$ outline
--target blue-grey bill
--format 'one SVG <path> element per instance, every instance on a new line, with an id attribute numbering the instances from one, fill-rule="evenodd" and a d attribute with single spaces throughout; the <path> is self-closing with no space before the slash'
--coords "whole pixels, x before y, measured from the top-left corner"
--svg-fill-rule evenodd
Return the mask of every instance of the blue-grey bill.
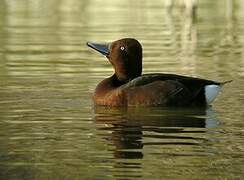
<path id="1" fill-rule="evenodd" d="M 87 42 L 87 46 L 92 47 L 90 48 L 94 49 L 102 54 L 106 56 L 109 55 L 109 44 L 100 44 L 89 42 Z"/>

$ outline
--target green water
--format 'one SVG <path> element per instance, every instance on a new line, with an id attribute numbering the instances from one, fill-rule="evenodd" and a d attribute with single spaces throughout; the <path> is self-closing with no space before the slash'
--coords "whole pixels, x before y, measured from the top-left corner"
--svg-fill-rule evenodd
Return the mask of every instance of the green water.
<path id="1" fill-rule="evenodd" d="M 204 179 L 244 179 L 244 172 L 244 105 L 244 50 L 244 2 L 240 0 L 210 0 L 198 1 L 198 9 L 185 8 L 176 3 L 171 9 L 165 6 L 166 0 L 125 1 L 73 0 L 0 0 L 0 179 L 50 180 L 61 179 Z M 161 72 L 174 73 L 222 81 L 233 79 L 233 83 L 226 85 L 212 106 L 206 109 L 132 108 L 127 109 L 119 108 L 94 107 L 90 97 L 97 83 L 113 73 L 111 66 L 104 57 L 87 48 L 85 44 L 87 41 L 110 42 L 124 37 L 134 37 L 142 43 L 144 51 L 144 73 Z"/>

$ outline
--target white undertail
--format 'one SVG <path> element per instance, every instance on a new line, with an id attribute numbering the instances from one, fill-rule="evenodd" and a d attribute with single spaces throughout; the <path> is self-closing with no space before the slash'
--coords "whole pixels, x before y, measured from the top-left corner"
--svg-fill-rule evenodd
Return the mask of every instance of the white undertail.
<path id="1" fill-rule="evenodd" d="M 220 91 L 221 87 L 221 85 L 206 85 L 205 88 L 205 96 L 207 104 L 211 104 L 217 96 Z"/>

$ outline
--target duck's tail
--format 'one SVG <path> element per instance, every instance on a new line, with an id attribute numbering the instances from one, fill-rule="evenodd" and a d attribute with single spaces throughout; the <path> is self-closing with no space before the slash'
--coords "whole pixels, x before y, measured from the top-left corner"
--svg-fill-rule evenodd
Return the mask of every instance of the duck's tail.
<path id="1" fill-rule="evenodd" d="M 220 82 L 220 86 L 222 86 L 228 83 L 230 83 L 234 80 L 227 80 L 229 81 Z"/>
<path id="2" fill-rule="evenodd" d="M 227 80 L 229 81 L 220 82 L 219 85 L 214 84 L 210 85 L 206 85 L 205 88 L 205 96 L 207 103 L 207 104 L 211 104 L 217 96 L 221 89 L 223 85 L 224 85 L 233 81 L 234 80 Z"/>

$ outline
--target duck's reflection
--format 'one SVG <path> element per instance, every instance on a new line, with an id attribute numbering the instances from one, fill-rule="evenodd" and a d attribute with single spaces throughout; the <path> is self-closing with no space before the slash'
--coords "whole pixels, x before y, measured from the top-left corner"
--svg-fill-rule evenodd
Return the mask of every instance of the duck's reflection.
<path id="1" fill-rule="evenodd" d="M 142 176 L 142 160 L 144 156 L 149 156 L 153 154 L 157 157 L 164 156 L 162 157 L 187 156 L 192 155 L 192 149 L 196 150 L 196 147 L 201 147 L 201 144 L 207 141 L 207 139 L 205 135 L 209 128 L 213 127 L 217 124 L 211 109 L 185 109 L 139 108 L 109 108 L 100 106 L 95 108 L 95 114 L 94 119 L 97 126 L 97 133 L 105 142 L 111 151 L 115 160 L 112 170 L 113 176 L 127 178 L 134 178 Z"/>
<path id="2" fill-rule="evenodd" d="M 139 108 L 109 108 L 100 106 L 95 108 L 95 119 L 99 133 L 106 141 L 113 151 L 115 158 L 138 159 L 143 158 L 143 154 L 142 152 L 143 146 L 150 145 L 189 145 L 198 144 L 200 140 L 204 140 L 204 138 L 196 134 L 205 133 L 209 127 L 213 127 L 217 124 L 214 119 L 212 110 L 203 108 L 199 109 L 185 109 Z"/>

